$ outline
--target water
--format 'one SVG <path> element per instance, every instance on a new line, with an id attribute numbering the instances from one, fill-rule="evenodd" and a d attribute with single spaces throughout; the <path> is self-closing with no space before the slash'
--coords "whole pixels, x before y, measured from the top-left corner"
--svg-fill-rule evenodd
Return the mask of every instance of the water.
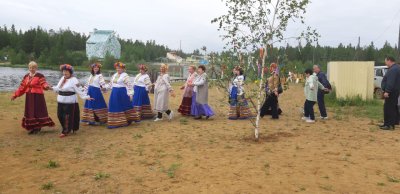
<path id="1" fill-rule="evenodd" d="M 22 68 L 0 67 L 0 91 L 12 91 L 16 90 L 19 86 L 22 79 L 28 72 L 28 69 Z M 40 68 L 38 72 L 42 73 L 46 78 L 47 82 L 52 86 L 55 86 L 59 81 L 63 74 L 59 71 L 49 70 L 40 70 Z M 74 76 L 78 78 L 81 83 L 84 84 L 89 76 L 91 72 L 74 72 Z"/>

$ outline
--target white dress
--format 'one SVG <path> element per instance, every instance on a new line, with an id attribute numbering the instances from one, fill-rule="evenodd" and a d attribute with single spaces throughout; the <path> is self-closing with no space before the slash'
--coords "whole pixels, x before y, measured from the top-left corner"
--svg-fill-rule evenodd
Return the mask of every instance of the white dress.
<path id="1" fill-rule="evenodd" d="M 169 94 L 172 90 L 173 91 L 172 87 L 170 84 L 170 79 L 168 74 L 162 74 L 164 75 L 159 75 L 155 84 L 154 95 L 154 110 L 158 112 L 164 112 L 168 110 L 169 110 Z"/>

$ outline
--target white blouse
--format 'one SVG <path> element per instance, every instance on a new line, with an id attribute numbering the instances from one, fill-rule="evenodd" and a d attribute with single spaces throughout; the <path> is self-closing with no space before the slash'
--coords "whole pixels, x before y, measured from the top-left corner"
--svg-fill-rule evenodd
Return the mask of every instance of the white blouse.
<path id="1" fill-rule="evenodd" d="M 198 76 L 194 79 L 193 85 L 194 83 L 194 91 L 197 92 L 198 92 L 198 86 L 201 86 L 205 84 L 207 80 L 206 81 L 207 77 L 207 75 L 208 74 L 204 73 L 200 75 L 196 75 Z"/>
<path id="2" fill-rule="evenodd" d="M 75 92 L 75 95 L 68 96 L 64 96 L 58 95 L 57 98 L 57 102 L 61 103 L 70 104 L 76 103 L 78 102 L 76 93 L 77 94 L 83 99 L 85 100 L 90 98 L 90 96 L 85 93 L 77 86 L 79 83 L 78 79 L 74 77 L 72 77 L 66 80 L 67 81 L 63 84 L 61 83 L 63 83 L 65 79 L 63 76 L 58 83 L 57 86 L 52 87 L 53 91 L 57 92 L 55 93 L 64 92 Z"/>
<path id="3" fill-rule="evenodd" d="M 85 85 L 84 90 L 86 94 L 88 91 L 89 86 L 95 87 L 98 88 L 106 88 L 106 85 L 104 77 L 103 78 L 102 74 L 98 74 L 94 75 L 90 75 L 90 77 L 88 79 L 87 83 Z"/>
<path id="4" fill-rule="evenodd" d="M 238 95 L 242 95 L 244 92 L 244 86 L 243 88 L 244 82 L 244 77 L 243 75 L 239 75 L 238 77 L 237 75 L 233 81 L 233 86 L 237 87 L 238 89 Z"/>
<path id="5" fill-rule="evenodd" d="M 129 79 L 130 79 L 128 74 L 124 72 L 120 74 L 119 73 L 115 73 L 112 77 L 108 86 L 107 87 L 108 89 L 112 89 L 113 87 L 120 88 L 124 87 L 127 89 L 127 93 L 129 96 L 133 96 L 133 87 Z"/>
<path id="6" fill-rule="evenodd" d="M 152 85 L 150 78 L 148 74 L 142 74 L 140 73 L 135 77 L 134 82 L 134 86 L 145 87 L 148 92 Z"/>

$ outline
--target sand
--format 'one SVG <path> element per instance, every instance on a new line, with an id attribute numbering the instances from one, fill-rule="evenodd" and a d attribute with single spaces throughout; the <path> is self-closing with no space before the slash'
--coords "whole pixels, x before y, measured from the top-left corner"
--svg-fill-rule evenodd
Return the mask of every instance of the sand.
<path id="1" fill-rule="evenodd" d="M 165 121 L 160 122 L 146 121 L 123 128 L 110 130 L 103 126 L 89 126 L 81 125 L 81 130 L 76 134 L 63 139 L 58 137 L 60 127 L 56 115 L 56 96 L 52 92 L 45 93 L 49 111 L 56 124 L 56 128 L 46 128 L 38 135 L 28 135 L 20 126 L 20 119 L 23 114 L 24 98 L 9 102 L 10 93 L 0 93 L 0 156 L 0 193 L 296 193 L 400 193 L 400 130 L 392 131 L 379 131 L 375 121 L 367 118 L 354 117 L 350 114 L 337 121 L 330 109 L 330 120 L 308 124 L 301 120 L 299 111 L 304 101 L 302 86 L 292 86 L 289 90 L 285 91 L 280 98 L 280 104 L 284 112 L 279 120 L 271 120 L 268 116 L 261 120 L 261 137 L 258 142 L 254 141 L 254 128 L 249 121 L 227 121 L 228 104 L 223 90 L 211 89 L 210 96 L 210 104 L 218 114 L 211 119 L 199 121 L 177 115 L 171 122 Z M 177 91 L 178 97 L 172 99 L 171 107 L 174 111 L 179 107 L 181 91 Z M 55 161 L 55 165 L 49 165 L 49 161 Z"/>

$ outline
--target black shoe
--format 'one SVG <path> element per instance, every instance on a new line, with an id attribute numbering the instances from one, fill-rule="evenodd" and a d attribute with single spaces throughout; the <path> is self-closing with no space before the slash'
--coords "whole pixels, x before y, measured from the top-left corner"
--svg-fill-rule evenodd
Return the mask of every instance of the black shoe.
<path id="1" fill-rule="evenodd" d="M 380 125 L 377 125 L 381 128 L 387 126 L 384 124 Z"/>
<path id="2" fill-rule="evenodd" d="M 200 116 L 198 116 L 193 118 L 196 120 L 199 120 L 203 118 Z"/>
<path id="3" fill-rule="evenodd" d="M 208 120 L 210 117 L 211 116 L 206 116 L 206 120 Z"/>
<path id="4" fill-rule="evenodd" d="M 394 130 L 395 128 L 395 126 L 383 126 L 381 127 L 380 128 L 380 129 L 385 130 Z"/>

